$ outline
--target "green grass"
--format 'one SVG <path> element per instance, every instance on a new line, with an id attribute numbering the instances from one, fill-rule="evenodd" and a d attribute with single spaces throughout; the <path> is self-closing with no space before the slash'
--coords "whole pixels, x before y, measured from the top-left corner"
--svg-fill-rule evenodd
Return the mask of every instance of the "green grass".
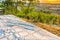
<path id="1" fill-rule="evenodd" d="M 21 12 L 15 15 L 22 18 L 30 19 L 34 22 L 39 22 L 48 24 L 55 25 L 59 25 L 60 23 L 60 15 L 54 14 L 48 14 L 50 13 L 46 14 L 48 13 L 38 12 L 33 12 L 25 14 L 26 13 Z"/>

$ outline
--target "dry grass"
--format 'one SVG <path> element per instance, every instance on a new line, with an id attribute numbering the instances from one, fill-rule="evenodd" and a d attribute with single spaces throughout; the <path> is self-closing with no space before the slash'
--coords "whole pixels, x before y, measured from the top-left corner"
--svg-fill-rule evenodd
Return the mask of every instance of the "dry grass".
<path id="1" fill-rule="evenodd" d="M 38 22 L 37 23 L 33 23 L 39 27 L 44 29 L 60 37 L 60 27 L 51 25 L 46 24 Z M 32 20 L 22 19 L 28 22 L 32 22 Z"/>
<path id="2" fill-rule="evenodd" d="M 51 25 L 49 25 L 41 23 L 35 23 L 37 26 L 47 30 L 48 31 L 58 36 L 60 36 L 60 27 Z"/>

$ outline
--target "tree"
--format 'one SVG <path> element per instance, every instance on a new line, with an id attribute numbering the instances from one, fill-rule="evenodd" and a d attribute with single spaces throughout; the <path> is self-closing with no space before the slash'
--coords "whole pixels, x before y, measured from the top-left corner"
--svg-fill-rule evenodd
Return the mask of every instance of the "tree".
<path id="1" fill-rule="evenodd" d="M 5 0 L 4 5 L 5 3 L 5 14 L 15 14 L 16 8 L 15 8 L 13 0 Z"/>
<path id="2" fill-rule="evenodd" d="M 35 0 L 28 0 L 28 4 L 27 8 L 24 13 L 26 14 L 29 13 L 30 10 L 34 10 L 30 8 L 32 8 L 34 4 L 34 2 Z"/>

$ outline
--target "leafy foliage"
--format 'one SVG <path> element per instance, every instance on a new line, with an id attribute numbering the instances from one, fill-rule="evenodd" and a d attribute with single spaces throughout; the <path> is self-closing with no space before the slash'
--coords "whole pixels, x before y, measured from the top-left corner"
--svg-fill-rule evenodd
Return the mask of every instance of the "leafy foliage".
<path id="1" fill-rule="evenodd" d="M 59 25 L 60 23 L 60 15 L 55 14 L 51 14 L 48 10 L 48 12 L 42 11 L 37 12 L 35 9 L 35 6 L 32 6 L 35 4 L 31 4 L 33 3 L 33 0 L 29 0 L 30 2 L 28 5 L 27 3 L 27 7 L 24 2 L 20 1 L 18 2 L 22 3 L 17 5 L 19 6 L 21 10 L 18 10 L 17 8 L 17 12 L 16 14 L 16 9 L 13 3 L 11 6 L 10 3 L 8 7 L 6 7 L 6 14 L 9 14 L 7 13 L 12 14 L 13 14 L 19 17 L 29 19 L 33 21 L 34 22 L 38 22 L 50 24 Z M 8 0 L 8 2 L 9 2 L 9 1 Z"/>
<path id="2" fill-rule="evenodd" d="M 27 15 L 23 14 L 25 13 L 20 13 L 16 16 L 20 15 L 18 16 L 21 17 L 19 16 L 32 20 L 34 22 L 38 22 L 50 24 L 59 25 L 60 23 L 60 15 L 54 14 L 49 14 L 48 12 L 48 14 L 41 12 L 30 12 L 32 13 L 27 13 Z M 23 15 L 24 16 L 22 16 L 22 15 Z"/>

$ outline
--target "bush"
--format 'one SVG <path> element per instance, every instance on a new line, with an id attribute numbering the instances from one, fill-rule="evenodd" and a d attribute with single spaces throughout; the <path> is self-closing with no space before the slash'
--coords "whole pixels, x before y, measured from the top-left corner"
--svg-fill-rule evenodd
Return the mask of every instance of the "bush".
<path id="1" fill-rule="evenodd" d="M 60 23 L 60 16 L 59 15 L 51 14 L 47 13 L 49 14 L 47 14 L 43 12 L 31 12 L 26 14 L 21 11 L 21 12 L 18 13 L 17 16 L 27 18 L 25 19 L 30 19 L 34 22 L 38 22 L 50 24 L 59 25 Z"/>

